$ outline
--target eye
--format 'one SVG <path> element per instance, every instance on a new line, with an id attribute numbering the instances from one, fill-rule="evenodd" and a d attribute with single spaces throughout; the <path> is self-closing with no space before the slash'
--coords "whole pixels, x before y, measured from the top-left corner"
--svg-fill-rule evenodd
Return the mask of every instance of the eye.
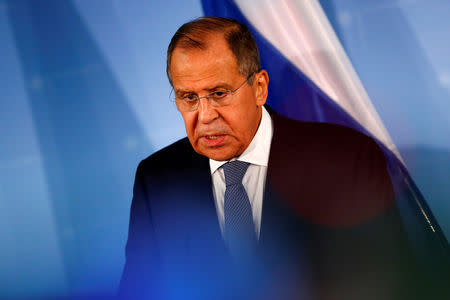
<path id="1" fill-rule="evenodd" d="M 226 97 L 228 95 L 228 91 L 215 91 L 211 93 L 212 94 L 210 95 L 216 99 L 220 99 Z"/>
<path id="2" fill-rule="evenodd" d="M 181 97 L 184 101 L 189 102 L 193 102 L 197 101 L 198 98 L 197 95 L 193 94 L 189 94 L 185 95 Z"/>

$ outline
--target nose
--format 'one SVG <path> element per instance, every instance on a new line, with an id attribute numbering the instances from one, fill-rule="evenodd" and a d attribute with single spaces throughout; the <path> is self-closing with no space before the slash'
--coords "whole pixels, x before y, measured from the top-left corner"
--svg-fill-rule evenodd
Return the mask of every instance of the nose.
<path id="1" fill-rule="evenodd" d="M 198 118 L 201 123 L 205 123 L 206 124 L 210 123 L 216 119 L 219 115 L 215 108 L 211 106 L 207 98 L 201 98 L 199 103 L 198 112 Z"/>

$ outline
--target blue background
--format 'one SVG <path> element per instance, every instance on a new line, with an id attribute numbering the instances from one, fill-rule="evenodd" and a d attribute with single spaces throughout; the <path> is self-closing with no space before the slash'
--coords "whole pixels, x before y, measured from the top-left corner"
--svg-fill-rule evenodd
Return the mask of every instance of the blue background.
<path id="1" fill-rule="evenodd" d="M 134 173 L 138 162 L 153 152 L 185 135 L 182 119 L 169 99 L 170 87 L 165 76 L 165 51 L 171 36 L 182 23 L 203 14 L 199 1 L 88 0 L 0 0 L 0 298 L 27 298 L 74 294 L 78 295 L 107 294 L 116 288 L 122 270 Z M 446 14 L 450 9 L 450 3 L 442 1 L 375 1 L 336 0 L 320 1 L 370 97 L 446 236 L 450 238 L 450 171 L 450 58 L 450 41 L 447 37 L 450 23 Z"/>

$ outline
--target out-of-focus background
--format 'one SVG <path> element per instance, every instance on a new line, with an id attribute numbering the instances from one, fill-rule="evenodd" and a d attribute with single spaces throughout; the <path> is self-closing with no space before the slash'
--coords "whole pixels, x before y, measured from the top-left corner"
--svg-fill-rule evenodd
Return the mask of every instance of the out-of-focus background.
<path id="1" fill-rule="evenodd" d="M 201 1 L 97 0 L 0 0 L 0 298 L 23 299 L 70 295 L 106 295 L 116 288 L 122 271 L 134 172 L 139 161 L 185 135 L 182 120 L 169 98 L 170 87 L 165 74 L 165 51 L 172 35 L 182 23 L 203 15 Z M 391 0 L 369 1 L 347 0 L 324 0 L 320 3 L 383 122 L 402 156 L 413 178 L 448 239 L 450 235 L 450 60 L 449 18 L 450 2 L 434 0 Z"/>

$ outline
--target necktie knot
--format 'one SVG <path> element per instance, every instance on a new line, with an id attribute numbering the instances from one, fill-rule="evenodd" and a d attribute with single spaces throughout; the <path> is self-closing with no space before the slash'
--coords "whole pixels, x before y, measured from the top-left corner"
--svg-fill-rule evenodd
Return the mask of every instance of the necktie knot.
<path id="1" fill-rule="evenodd" d="M 242 180 L 249 166 L 249 163 L 241 161 L 234 161 L 224 164 L 223 166 L 225 177 L 226 186 L 229 186 L 242 183 Z"/>

